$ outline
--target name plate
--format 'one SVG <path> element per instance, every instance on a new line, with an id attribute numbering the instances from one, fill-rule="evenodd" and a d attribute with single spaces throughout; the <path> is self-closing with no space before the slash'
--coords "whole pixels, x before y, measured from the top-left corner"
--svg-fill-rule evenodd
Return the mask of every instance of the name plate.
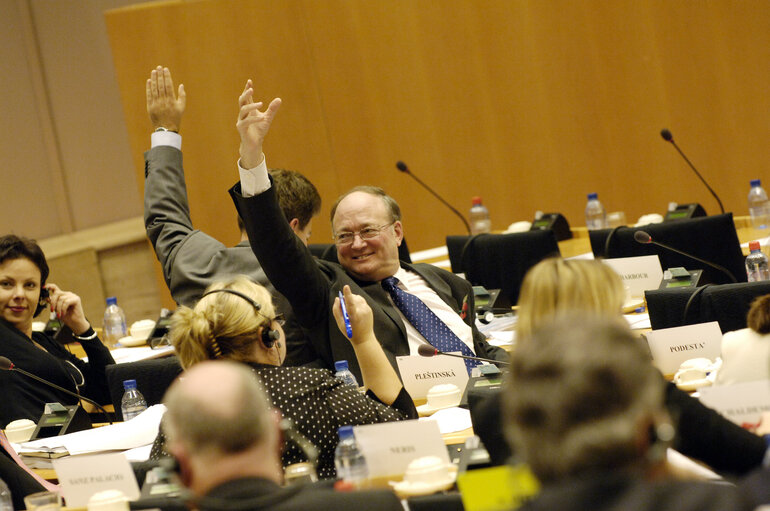
<path id="1" fill-rule="evenodd" d="M 665 375 L 673 375 L 685 360 L 702 357 L 714 360 L 721 355 L 721 346 L 722 334 L 717 321 L 664 329 L 654 330 L 645 334 L 653 359 L 654 365 Z"/>
<path id="2" fill-rule="evenodd" d="M 609 266 L 621 277 L 628 296 L 635 298 L 643 298 L 646 290 L 658 289 L 663 277 L 663 273 L 658 255 L 651 255 L 649 256 L 643 256 L 620 258 L 602 259 L 603 263 Z"/>
<path id="3" fill-rule="evenodd" d="M 757 424 L 763 412 L 770 412 L 770 380 L 760 380 L 758 381 L 746 382 L 719 386 L 703 387 L 699 389 L 700 401 L 705 405 L 716 410 L 726 418 L 739 425 L 746 423 Z"/>
<path id="4" fill-rule="evenodd" d="M 460 358 L 441 355 L 432 357 L 412 356 L 402 356 L 396 357 L 404 387 L 413 399 L 425 399 L 431 387 L 435 385 L 451 383 L 456 385 L 462 391 L 465 387 L 469 378 L 464 360 Z"/>
<path id="5" fill-rule="evenodd" d="M 99 455 L 79 456 L 72 456 L 53 460 L 53 466 L 61 485 L 62 493 L 67 503 L 67 508 L 86 508 L 89 500 L 95 493 L 107 490 L 120 490 L 130 500 L 137 500 L 140 495 L 139 487 L 130 464 L 123 453 L 112 453 Z"/>
<path id="6" fill-rule="evenodd" d="M 446 463 L 450 463 L 447 449 L 442 438 L 436 421 L 424 421 L 411 420 L 378 424 L 355 426 L 354 431 L 355 437 L 366 459 L 370 477 L 394 477 L 403 475 L 411 461 L 417 458 L 425 456 L 437 456 Z"/>

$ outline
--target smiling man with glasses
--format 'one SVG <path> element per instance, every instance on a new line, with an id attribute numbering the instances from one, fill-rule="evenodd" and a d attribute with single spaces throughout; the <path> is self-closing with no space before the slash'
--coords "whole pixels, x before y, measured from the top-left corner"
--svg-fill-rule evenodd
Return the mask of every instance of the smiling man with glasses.
<path id="1" fill-rule="evenodd" d="M 378 187 L 362 186 L 354 188 L 340 197 L 331 209 L 332 230 L 339 263 L 318 260 L 296 239 L 278 206 L 262 150 L 262 144 L 281 102 L 277 97 L 264 110 L 262 103 L 254 103 L 252 84 L 249 80 L 239 99 L 240 110 L 237 125 L 241 138 L 239 168 L 241 181 L 230 190 L 250 239 L 260 241 L 250 244 L 271 283 L 288 299 L 320 358 L 318 365 L 332 369 L 336 360 L 347 360 L 351 370 L 361 381 L 358 363 L 350 344 L 336 326 L 331 312 L 335 297 L 346 284 L 354 293 L 363 296 L 373 310 L 375 334 L 391 363 L 396 366 L 396 356 L 416 355 L 420 345 L 427 342 L 442 351 L 459 352 L 469 356 L 506 360 L 508 355 L 502 350 L 489 345 L 474 325 L 474 307 L 472 287 L 467 281 L 434 266 L 425 264 L 409 264 L 399 261 L 398 248 L 404 239 L 400 208 L 395 200 Z M 476 364 L 469 361 L 466 365 L 469 371 Z"/>

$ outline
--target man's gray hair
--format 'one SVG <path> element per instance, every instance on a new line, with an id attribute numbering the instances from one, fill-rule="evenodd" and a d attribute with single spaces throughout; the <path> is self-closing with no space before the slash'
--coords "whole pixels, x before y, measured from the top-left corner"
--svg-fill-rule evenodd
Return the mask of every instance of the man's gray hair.
<path id="1" fill-rule="evenodd" d="M 634 335 L 622 319 L 606 317 L 588 317 L 584 315 L 559 318 L 535 331 L 529 339 L 518 340 L 504 397 L 505 432 L 516 456 L 526 463 L 541 481 L 553 480 L 587 471 L 621 468 L 645 459 L 638 443 L 639 426 L 656 415 L 663 414 L 664 389 L 662 376 L 651 364 L 649 349 L 640 338 Z"/>
<path id="2" fill-rule="evenodd" d="M 226 361 L 200 363 L 200 366 L 216 364 L 231 371 L 236 380 L 236 384 L 222 385 L 221 395 L 216 395 L 221 382 L 211 381 L 212 391 L 201 395 L 192 394 L 183 382 L 176 382 L 169 390 L 164 399 L 167 410 L 163 419 L 170 440 L 179 440 L 187 444 L 191 450 L 200 452 L 211 451 L 225 454 L 241 452 L 264 441 L 269 434 L 271 408 L 258 376 L 247 365 Z"/>

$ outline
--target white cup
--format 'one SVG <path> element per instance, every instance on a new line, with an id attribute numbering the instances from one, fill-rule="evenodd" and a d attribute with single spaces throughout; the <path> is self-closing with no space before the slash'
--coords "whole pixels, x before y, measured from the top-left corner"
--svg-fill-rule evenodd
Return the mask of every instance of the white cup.
<path id="1" fill-rule="evenodd" d="M 681 369 L 675 374 L 674 378 L 674 382 L 680 384 L 684 384 L 702 380 L 706 378 L 707 374 L 707 370 L 700 368 L 684 368 L 686 369 Z"/>
<path id="2" fill-rule="evenodd" d="M 36 423 L 28 419 L 18 419 L 20 420 L 15 420 L 8 424 L 5 430 L 5 433 L 9 441 L 15 443 L 22 443 L 28 441 L 32 436 L 36 428 Z"/>
<path id="3" fill-rule="evenodd" d="M 129 505 L 128 498 L 120 490 L 116 490 L 107 490 L 95 493 L 89 500 L 87 507 L 88 511 L 129 511 Z"/>

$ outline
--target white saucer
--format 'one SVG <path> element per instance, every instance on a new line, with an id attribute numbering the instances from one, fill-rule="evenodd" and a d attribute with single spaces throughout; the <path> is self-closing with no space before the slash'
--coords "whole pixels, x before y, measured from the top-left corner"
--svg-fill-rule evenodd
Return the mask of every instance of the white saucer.
<path id="1" fill-rule="evenodd" d="M 420 417 L 425 417 L 430 416 L 440 410 L 457 407 L 459 405 L 459 401 L 456 403 L 445 406 L 435 407 L 431 406 L 427 403 L 416 407 L 417 412 Z"/>
<path id="2" fill-rule="evenodd" d="M 429 495 L 442 491 L 450 489 L 455 483 L 457 466 L 451 465 L 448 468 L 449 472 L 446 478 L 439 481 L 429 483 L 421 482 L 411 482 L 403 480 L 399 482 L 391 482 L 389 483 L 397 495 L 402 498 Z"/>
<path id="3" fill-rule="evenodd" d="M 119 345 L 125 347 L 133 347 L 145 345 L 148 339 L 138 339 L 133 337 L 129 335 L 120 339 L 118 342 Z"/>
<path id="4" fill-rule="evenodd" d="M 706 378 L 695 380 L 687 382 L 677 383 L 675 384 L 679 389 L 687 392 L 691 392 L 706 386 L 710 386 L 714 383 L 710 379 Z"/>

